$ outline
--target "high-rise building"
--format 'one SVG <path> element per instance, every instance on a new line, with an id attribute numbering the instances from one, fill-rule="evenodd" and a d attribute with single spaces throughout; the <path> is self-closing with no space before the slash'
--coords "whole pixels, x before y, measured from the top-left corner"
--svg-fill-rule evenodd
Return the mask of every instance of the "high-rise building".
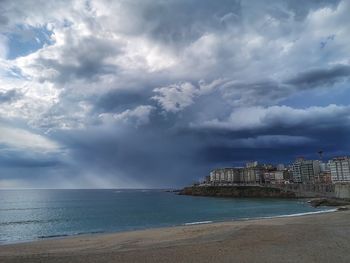
<path id="1" fill-rule="evenodd" d="M 338 157 L 333 159 L 329 162 L 331 173 L 332 182 L 350 182 L 350 158 L 348 157 Z"/>
<path id="2" fill-rule="evenodd" d="M 301 167 L 302 161 L 305 159 L 300 158 L 298 159 L 293 163 L 292 167 L 293 181 L 296 183 L 300 183 L 302 182 L 301 173 Z"/>
<path id="3" fill-rule="evenodd" d="M 320 172 L 320 165 L 319 161 L 315 160 L 306 160 L 302 158 L 299 158 L 294 162 L 292 167 L 293 175 L 293 181 L 299 183 L 309 183 L 314 182 L 315 176 L 318 176 Z"/>
<path id="4" fill-rule="evenodd" d="M 271 169 L 273 169 L 272 165 L 260 164 L 256 161 L 254 161 L 246 163 L 246 167 L 244 169 L 244 174 L 243 179 L 244 183 L 251 184 L 261 184 L 265 182 L 264 175 L 265 172 Z"/>
<path id="5" fill-rule="evenodd" d="M 320 163 L 320 171 L 323 172 L 330 172 L 330 170 L 329 163 L 321 162 Z"/>

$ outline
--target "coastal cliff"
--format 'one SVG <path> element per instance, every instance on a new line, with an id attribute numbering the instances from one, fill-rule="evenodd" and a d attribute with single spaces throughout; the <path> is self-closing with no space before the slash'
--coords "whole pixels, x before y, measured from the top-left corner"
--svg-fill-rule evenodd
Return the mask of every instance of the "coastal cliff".
<path id="1" fill-rule="evenodd" d="M 297 197 L 295 193 L 290 191 L 286 191 L 281 189 L 269 187 L 253 186 L 192 186 L 190 187 L 186 187 L 180 190 L 179 194 L 182 195 L 203 196 L 226 197 L 241 197 L 262 198 L 295 198 Z"/>

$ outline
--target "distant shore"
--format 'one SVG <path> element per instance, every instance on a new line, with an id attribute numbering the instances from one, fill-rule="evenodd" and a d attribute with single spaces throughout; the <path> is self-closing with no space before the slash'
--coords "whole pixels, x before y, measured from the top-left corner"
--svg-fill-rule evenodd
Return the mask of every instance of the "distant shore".
<path id="1" fill-rule="evenodd" d="M 211 185 L 209 186 L 191 186 L 183 188 L 179 193 L 181 195 L 201 196 L 220 197 L 232 197 L 236 198 L 240 197 L 251 198 L 297 198 L 296 193 L 289 191 L 285 191 L 281 189 L 273 187 L 257 185 L 244 185 L 222 186 Z"/>
<path id="2" fill-rule="evenodd" d="M 0 246 L 0 262 L 93 262 L 309 262 L 350 262 L 350 211 L 339 211 L 339 212 L 290 217 L 216 223 L 174 227 L 109 234 L 102 234 L 78 236 L 74 237 Z"/>

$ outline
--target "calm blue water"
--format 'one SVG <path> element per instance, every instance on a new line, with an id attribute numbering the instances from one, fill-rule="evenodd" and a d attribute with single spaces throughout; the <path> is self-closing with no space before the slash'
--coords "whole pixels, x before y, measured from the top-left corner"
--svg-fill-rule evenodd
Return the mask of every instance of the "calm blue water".
<path id="1" fill-rule="evenodd" d="M 303 201 L 297 200 L 253 199 L 236 199 L 182 196 L 158 190 L 0 190 L 0 243 L 9 243 L 35 240 L 50 237 L 75 235 L 88 233 L 113 232 L 158 227 L 180 225 L 193 222 L 206 221 L 216 221 L 274 216 L 318 211 L 323 210 L 313 208 Z"/>

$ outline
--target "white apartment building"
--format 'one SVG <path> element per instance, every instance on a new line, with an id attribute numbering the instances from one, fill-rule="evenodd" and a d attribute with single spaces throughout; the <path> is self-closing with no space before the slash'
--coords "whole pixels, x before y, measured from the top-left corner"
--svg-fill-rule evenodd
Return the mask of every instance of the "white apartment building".
<path id="1" fill-rule="evenodd" d="M 330 170 L 329 163 L 321 162 L 320 163 L 320 171 L 323 172 L 329 172 Z"/>
<path id="2" fill-rule="evenodd" d="M 301 175 L 301 164 L 302 160 L 298 160 L 294 162 L 292 166 L 293 181 L 296 183 L 300 183 L 302 182 Z"/>
<path id="3" fill-rule="evenodd" d="M 348 157 L 339 157 L 333 159 L 329 162 L 331 173 L 332 182 L 336 183 L 337 182 L 350 182 L 350 158 Z"/>
<path id="4" fill-rule="evenodd" d="M 297 159 L 293 164 L 292 168 L 293 176 L 293 181 L 299 183 L 307 183 L 314 182 L 315 176 L 318 176 L 320 172 L 320 165 L 319 161 L 315 160 L 311 160 Z"/>

